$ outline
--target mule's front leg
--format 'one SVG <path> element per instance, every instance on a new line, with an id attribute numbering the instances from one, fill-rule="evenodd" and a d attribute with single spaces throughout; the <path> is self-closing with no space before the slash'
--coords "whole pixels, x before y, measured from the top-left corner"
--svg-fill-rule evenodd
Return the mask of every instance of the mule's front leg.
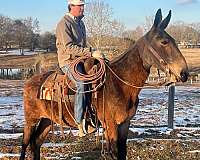
<path id="1" fill-rule="evenodd" d="M 126 160 L 127 151 L 127 147 L 126 145 L 127 139 L 129 128 L 130 121 L 129 120 L 125 122 L 124 123 L 119 125 L 118 128 L 118 134 L 117 147 L 118 151 L 117 156 L 118 160 Z"/>
<path id="2" fill-rule="evenodd" d="M 105 133 L 107 144 L 107 149 L 109 154 L 111 155 L 112 159 L 117 160 L 126 160 L 127 150 L 126 144 L 127 140 L 127 139 L 129 128 L 130 121 L 129 120 L 125 122 L 119 125 L 118 125 L 114 123 L 107 123 Z"/>
<path id="3" fill-rule="evenodd" d="M 117 146 L 117 137 L 118 137 L 117 133 L 118 135 L 117 130 L 117 124 L 115 124 L 111 119 L 111 121 L 107 121 L 107 123 L 105 123 L 105 134 L 106 142 L 107 152 L 111 157 L 112 159 L 117 160 L 117 152 L 118 154 Z"/>

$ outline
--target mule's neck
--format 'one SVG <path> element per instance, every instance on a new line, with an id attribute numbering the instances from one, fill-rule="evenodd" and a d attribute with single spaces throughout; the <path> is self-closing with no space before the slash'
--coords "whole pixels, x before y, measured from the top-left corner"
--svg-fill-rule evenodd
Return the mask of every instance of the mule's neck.
<path id="1" fill-rule="evenodd" d="M 149 74 L 150 66 L 147 65 L 143 58 L 143 53 L 145 44 L 143 43 L 142 39 L 140 39 L 129 49 L 123 54 L 112 61 L 111 62 L 111 67 L 116 74 L 125 81 L 133 85 L 138 86 L 143 86 Z"/>
<path id="2" fill-rule="evenodd" d="M 148 45 L 147 42 L 147 38 L 144 36 L 142 37 L 136 42 L 136 46 L 140 57 L 142 59 L 143 65 L 143 66 L 148 73 L 150 72 L 150 69 L 152 65 L 152 59 L 150 55 L 151 55 L 148 50 L 146 45 Z"/>

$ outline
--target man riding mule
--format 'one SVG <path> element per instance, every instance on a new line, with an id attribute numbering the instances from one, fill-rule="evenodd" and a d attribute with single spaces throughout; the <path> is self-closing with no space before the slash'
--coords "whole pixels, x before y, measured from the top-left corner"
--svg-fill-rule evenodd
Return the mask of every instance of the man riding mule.
<path id="1" fill-rule="evenodd" d="M 84 0 L 69 0 L 68 3 L 68 7 L 69 13 L 66 14 L 61 20 L 58 24 L 56 30 L 56 39 L 57 37 L 56 43 L 58 51 L 58 59 L 59 65 L 63 72 L 67 74 L 71 80 L 74 80 L 72 75 L 71 74 L 72 70 L 71 72 L 69 65 L 74 59 L 81 56 L 92 57 L 103 57 L 100 52 L 95 51 L 92 55 L 89 48 L 86 48 L 86 35 L 85 26 L 82 20 L 83 16 L 84 8 Z M 75 118 L 78 125 L 79 132 L 79 136 L 81 137 L 85 135 L 83 127 L 83 114 L 86 109 L 86 107 L 90 107 L 91 103 L 91 94 L 87 94 L 83 92 L 90 89 L 90 85 L 85 84 L 84 86 L 83 81 L 78 81 L 80 82 L 76 82 L 76 86 L 77 90 L 75 97 L 75 101 L 74 108 Z M 83 63 L 79 63 L 77 66 L 77 70 L 81 73 L 86 74 L 85 72 L 84 65 Z M 91 133 L 95 131 L 95 130 L 96 129 L 89 125 L 88 128 L 88 133 Z"/>
<path id="2" fill-rule="evenodd" d="M 171 16 L 171 10 L 166 18 L 162 20 L 162 16 L 161 9 L 159 9 L 156 14 L 153 26 L 148 33 L 143 36 L 124 53 L 120 56 L 106 64 L 106 80 L 103 87 L 97 92 L 97 96 L 95 108 L 98 119 L 104 129 L 107 149 L 107 155 L 113 159 L 124 160 L 126 159 L 127 151 L 126 147 L 130 121 L 136 112 L 139 101 L 138 96 L 145 83 L 150 73 L 150 69 L 153 65 L 164 72 L 165 72 L 168 77 L 168 83 L 180 81 L 186 82 L 188 78 L 188 68 L 185 59 L 178 48 L 174 40 L 165 30 L 169 23 Z M 74 103 L 68 104 L 69 108 L 63 107 L 62 113 L 62 122 L 59 121 L 59 107 L 58 103 L 38 98 L 38 91 L 41 89 L 42 82 L 52 73 L 48 72 L 34 76 L 25 83 L 24 90 L 24 112 L 25 118 L 24 133 L 20 160 L 25 159 L 26 148 L 30 143 L 33 159 L 36 160 L 40 160 L 40 148 L 47 136 L 51 128 L 51 120 L 58 124 L 63 124 L 66 126 L 77 127 L 77 125 L 70 115 L 74 115 Z M 81 50 L 84 50 L 84 46 L 77 45 L 75 48 L 79 46 Z M 53 111 L 52 113 L 51 106 L 53 106 Z M 61 67 L 65 66 L 64 62 Z M 61 103 L 64 107 L 66 104 Z"/>

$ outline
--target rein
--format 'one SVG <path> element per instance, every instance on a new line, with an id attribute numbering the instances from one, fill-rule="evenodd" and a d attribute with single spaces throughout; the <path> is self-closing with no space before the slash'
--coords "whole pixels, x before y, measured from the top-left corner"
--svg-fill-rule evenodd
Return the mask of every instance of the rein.
<path id="1" fill-rule="evenodd" d="M 126 81 L 121 78 L 113 71 L 109 65 L 105 63 L 107 67 L 115 77 L 123 83 L 127 85 L 128 86 L 135 88 L 144 88 L 141 86 L 142 87 L 133 85 L 132 84 Z"/>
<path id="2" fill-rule="evenodd" d="M 165 82 L 158 84 L 160 85 L 155 85 L 141 86 L 137 86 L 130 83 L 124 80 L 117 75 L 111 68 L 107 63 L 106 64 L 105 62 L 106 66 L 116 78 L 126 85 L 131 87 L 134 88 L 142 89 L 143 88 L 148 88 L 157 87 L 163 85 Z"/>

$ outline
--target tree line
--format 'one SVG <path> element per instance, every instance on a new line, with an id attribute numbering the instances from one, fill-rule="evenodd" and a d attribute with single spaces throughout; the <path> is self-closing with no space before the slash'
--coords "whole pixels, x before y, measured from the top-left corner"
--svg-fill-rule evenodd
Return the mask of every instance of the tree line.
<path id="1" fill-rule="evenodd" d="M 190 44 L 195 45 L 199 44 L 200 46 L 200 22 L 192 23 L 191 24 L 183 22 L 184 21 L 174 21 L 176 22 L 172 22 L 167 29 L 167 32 L 175 39 L 176 43 L 181 45 L 182 44 L 188 45 Z M 131 39 L 136 40 L 140 38 L 143 34 L 150 30 L 151 25 L 152 27 L 154 17 L 152 16 L 147 16 L 144 24 L 140 26 L 136 27 L 136 29 L 127 31 L 124 32 L 125 35 L 124 36 L 128 37 Z"/>
<path id="2" fill-rule="evenodd" d="M 20 52 L 23 56 L 24 52 L 24 49 L 30 49 L 28 50 L 33 51 L 36 49 L 42 49 L 47 51 L 54 50 L 55 50 L 55 34 L 54 34 L 50 32 L 46 32 L 42 34 L 40 34 L 39 21 L 30 17 L 28 17 L 24 19 L 12 19 L 9 17 L 2 15 L 0 15 L 0 50 L 5 50 L 7 53 L 9 49 L 20 49 Z"/>
<path id="3" fill-rule="evenodd" d="M 121 52 L 147 32 L 151 27 L 153 22 L 154 16 L 147 16 L 145 21 L 143 25 L 138 26 L 132 30 L 127 30 L 123 23 L 113 18 L 113 10 L 105 1 L 101 0 L 91 0 L 87 6 L 85 12 L 86 15 L 84 19 L 86 25 L 88 40 L 88 46 L 98 49 L 105 49 L 110 50 L 113 52 Z M 39 21 L 30 17 L 23 19 L 12 19 L 6 16 L 0 15 L 0 49 L 8 50 L 10 48 L 16 48 L 20 49 L 22 55 L 24 49 L 30 49 L 30 51 L 34 51 L 36 49 L 42 49 L 48 51 L 56 51 L 55 41 L 56 41 L 55 33 L 47 32 L 40 34 Z M 200 22 L 198 23 L 188 24 L 184 22 L 178 21 L 171 24 L 167 30 L 170 35 L 175 39 L 178 44 L 200 44 Z"/>

